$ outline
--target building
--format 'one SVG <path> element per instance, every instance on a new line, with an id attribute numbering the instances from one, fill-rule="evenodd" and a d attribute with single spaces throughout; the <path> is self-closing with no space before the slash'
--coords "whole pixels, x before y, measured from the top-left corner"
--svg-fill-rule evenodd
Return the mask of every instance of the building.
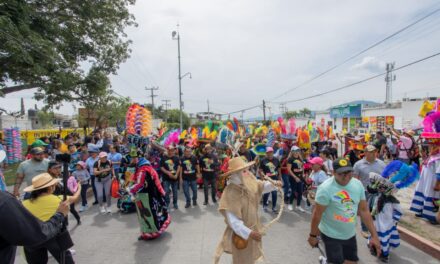
<path id="1" fill-rule="evenodd" d="M 217 113 L 209 112 L 199 112 L 197 113 L 196 114 L 196 118 L 198 121 L 213 120 L 221 120 L 222 115 Z"/>
<path id="2" fill-rule="evenodd" d="M 318 124 L 324 124 L 332 126 L 335 132 L 358 130 L 362 132 L 371 131 L 382 131 L 389 127 L 397 129 L 416 129 L 421 127 L 422 118 L 418 116 L 419 110 L 422 104 L 426 100 L 435 101 L 438 97 L 431 97 L 429 98 L 405 98 L 401 101 L 389 104 L 382 104 L 369 101 L 356 101 L 341 105 L 336 106 L 324 111 L 317 111 L 315 119 Z"/>

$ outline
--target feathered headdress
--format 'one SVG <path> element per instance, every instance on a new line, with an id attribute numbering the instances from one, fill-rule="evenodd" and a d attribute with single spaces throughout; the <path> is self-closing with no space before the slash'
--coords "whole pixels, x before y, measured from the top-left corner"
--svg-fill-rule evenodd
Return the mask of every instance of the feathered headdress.
<path id="1" fill-rule="evenodd" d="M 382 176 L 387 179 L 392 183 L 396 185 L 394 186 L 398 189 L 406 188 L 419 179 L 419 172 L 418 167 L 416 163 L 409 165 L 398 160 L 394 160 L 386 166 L 383 172 L 382 171 Z"/>

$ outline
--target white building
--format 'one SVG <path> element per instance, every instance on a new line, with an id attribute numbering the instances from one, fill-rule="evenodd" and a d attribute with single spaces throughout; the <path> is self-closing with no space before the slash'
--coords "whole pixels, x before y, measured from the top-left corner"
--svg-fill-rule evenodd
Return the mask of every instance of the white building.
<path id="1" fill-rule="evenodd" d="M 389 104 L 381 104 L 365 101 L 357 101 L 333 107 L 328 110 L 315 112 L 315 120 L 317 124 L 332 125 L 335 132 L 358 130 L 362 131 L 372 131 L 383 130 L 387 127 L 393 127 L 396 129 L 416 129 L 421 127 L 422 118 L 418 116 L 419 110 L 425 100 L 435 101 L 438 97 L 431 97 L 429 98 L 405 98 L 400 102 Z"/>

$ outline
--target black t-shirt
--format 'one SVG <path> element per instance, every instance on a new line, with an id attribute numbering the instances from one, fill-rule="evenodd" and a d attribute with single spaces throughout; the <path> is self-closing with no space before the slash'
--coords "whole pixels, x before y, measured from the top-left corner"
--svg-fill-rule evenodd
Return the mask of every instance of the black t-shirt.
<path id="1" fill-rule="evenodd" d="M 165 169 L 175 175 L 177 171 L 180 164 L 180 161 L 178 157 L 176 156 L 171 157 L 165 156 L 161 159 L 160 163 L 160 167 Z M 172 181 L 176 181 L 179 179 L 173 179 L 164 173 L 162 173 L 164 181 L 165 180 Z"/>
<path id="2" fill-rule="evenodd" d="M 288 164 L 291 164 L 291 169 L 293 173 L 297 176 L 302 178 L 303 176 L 303 164 L 302 160 L 298 158 L 293 158 L 293 157 L 288 160 Z"/>
<path id="3" fill-rule="evenodd" d="M 216 155 L 212 154 L 206 154 L 201 157 L 199 162 L 202 173 L 204 177 L 211 177 L 215 176 L 215 173 L 219 164 L 218 163 L 218 159 Z"/>
<path id="4" fill-rule="evenodd" d="M 106 162 L 102 162 L 99 160 L 94 163 L 94 168 L 99 169 L 97 170 L 102 170 L 107 169 L 112 167 L 111 162 L 107 160 Z M 111 169 L 110 171 L 102 173 L 98 175 L 94 175 L 98 178 L 104 178 L 111 175 Z"/>
<path id="5" fill-rule="evenodd" d="M 260 168 L 264 173 L 266 176 L 273 177 L 277 177 L 278 175 L 278 171 L 280 168 L 280 163 L 278 159 L 274 158 L 271 160 L 265 157 L 260 162 Z"/>
<path id="6" fill-rule="evenodd" d="M 188 157 L 182 157 L 181 160 L 182 172 L 182 176 L 183 180 L 196 180 L 196 167 L 198 163 L 198 161 L 196 157 L 195 156 L 192 156 Z"/>

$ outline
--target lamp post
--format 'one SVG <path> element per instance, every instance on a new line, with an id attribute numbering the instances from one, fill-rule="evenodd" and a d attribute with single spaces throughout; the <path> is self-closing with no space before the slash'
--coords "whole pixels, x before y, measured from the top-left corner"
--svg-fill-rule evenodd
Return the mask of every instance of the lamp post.
<path id="1" fill-rule="evenodd" d="M 181 81 L 184 77 L 189 75 L 190 78 L 192 78 L 191 74 L 192 73 L 188 72 L 183 75 L 181 75 L 181 64 L 180 45 L 180 35 L 178 30 L 172 32 L 172 38 L 173 40 L 177 40 L 178 46 L 178 70 L 179 90 L 179 100 L 180 120 L 180 131 L 182 131 L 183 127 L 183 105 L 182 98 Z"/>

